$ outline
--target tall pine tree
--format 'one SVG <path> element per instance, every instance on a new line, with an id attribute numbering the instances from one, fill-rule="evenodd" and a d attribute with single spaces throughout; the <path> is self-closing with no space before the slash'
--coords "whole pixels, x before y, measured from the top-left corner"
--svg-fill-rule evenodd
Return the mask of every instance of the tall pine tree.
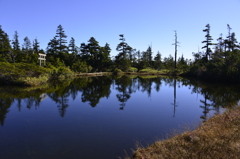
<path id="1" fill-rule="evenodd" d="M 9 39 L 7 33 L 5 33 L 2 29 L 1 24 L 0 26 L 0 61 L 8 61 L 9 59 L 9 53 L 11 50 L 10 40 Z"/>
<path id="2" fill-rule="evenodd" d="M 39 43 L 37 38 L 33 40 L 33 49 L 34 53 L 38 53 L 40 49 L 40 44 L 39 46 L 40 42 Z"/>
<path id="3" fill-rule="evenodd" d="M 9 52 L 12 62 L 15 63 L 16 57 L 20 52 L 20 46 L 19 39 L 18 41 L 19 36 L 17 31 L 15 31 L 14 37 L 12 41 L 12 44 L 13 50 Z"/>
<path id="4" fill-rule="evenodd" d="M 119 40 L 121 41 L 117 46 L 116 50 L 120 52 L 118 54 L 115 58 L 115 61 L 117 65 L 117 67 L 124 71 L 126 71 L 130 66 L 131 65 L 130 56 L 132 49 L 125 41 L 124 35 L 123 34 L 119 34 L 120 38 Z"/>
<path id="5" fill-rule="evenodd" d="M 31 44 L 32 45 L 30 40 L 27 36 L 24 38 L 24 42 L 22 46 L 22 51 L 27 54 L 29 54 L 32 50 Z"/>
<path id="6" fill-rule="evenodd" d="M 55 57 L 58 53 L 58 49 L 57 51 L 58 45 L 58 41 L 56 37 L 56 35 L 53 39 L 52 38 L 48 44 L 47 49 L 47 53 L 50 54 L 55 55 Z"/>
<path id="7" fill-rule="evenodd" d="M 161 52 L 160 54 L 159 50 L 154 58 L 154 63 L 155 69 L 156 69 L 160 70 L 161 68 L 162 61 Z"/>
<path id="8" fill-rule="evenodd" d="M 57 50 L 60 52 L 67 52 L 67 44 L 66 46 L 67 41 L 66 39 L 67 37 L 64 30 L 63 29 L 62 25 L 59 25 L 57 29 L 56 35 L 57 33 L 56 38 L 58 42 Z"/>
<path id="9" fill-rule="evenodd" d="M 210 26 L 208 23 L 205 27 L 207 28 L 202 31 L 206 33 L 205 38 L 206 36 L 206 40 L 202 41 L 202 43 L 206 43 L 204 44 L 206 45 L 201 48 L 206 48 L 206 55 L 205 53 L 206 60 L 207 62 L 210 58 L 210 55 L 211 51 L 210 46 L 213 45 L 212 40 L 213 40 L 210 34 Z"/>
<path id="10" fill-rule="evenodd" d="M 70 53 L 76 56 L 78 53 L 78 49 L 75 43 L 75 40 L 72 36 L 71 39 L 69 43 L 68 48 L 69 53 Z"/>

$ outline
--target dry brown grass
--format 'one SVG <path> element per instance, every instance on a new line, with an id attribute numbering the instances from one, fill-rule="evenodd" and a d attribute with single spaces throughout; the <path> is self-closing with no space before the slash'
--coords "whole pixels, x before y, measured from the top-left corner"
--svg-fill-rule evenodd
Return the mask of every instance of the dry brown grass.
<path id="1" fill-rule="evenodd" d="M 173 137 L 166 140 L 156 142 L 152 145 L 146 148 L 140 148 L 135 151 L 132 158 L 137 159 L 199 159 L 240 159 L 240 109 L 238 106 L 237 108 L 229 110 L 222 114 L 213 117 L 208 120 L 200 126 L 194 131 L 187 131 L 182 134 Z"/>

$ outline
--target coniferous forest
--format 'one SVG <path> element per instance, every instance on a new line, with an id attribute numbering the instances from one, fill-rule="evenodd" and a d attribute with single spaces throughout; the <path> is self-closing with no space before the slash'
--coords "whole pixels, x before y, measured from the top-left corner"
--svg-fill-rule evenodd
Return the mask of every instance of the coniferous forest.
<path id="1" fill-rule="evenodd" d="M 218 81 L 223 81 L 240 82 L 240 46 L 237 41 L 236 36 L 231 27 L 227 23 L 227 37 L 223 37 L 221 33 L 215 42 L 211 34 L 211 28 L 209 23 L 202 30 L 205 34 L 202 42 L 204 51 L 200 52 L 192 52 L 193 60 L 184 58 L 183 54 L 177 60 L 177 34 L 175 31 L 175 54 L 168 57 L 162 57 L 161 53 L 158 51 L 154 57 L 151 46 L 142 51 L 133 48 L 128 44 L 124 34 L 119 34 L 119 44 L 113 48 L 107 43 L 103 46 L 100 46 L 98 40 L 91 36 L 87 43 L 76 44 L 73 36 L 68 43 L 67 36 L 62 25 L 57 26 L 56 35 L 49 41 L 46 50 L 41 49 L 38 39 L 30 39 L 26 36 L 22 45 L 19 42 L 19 34 L 16 30 L 12 39 L 10 39 L 8 35 L 0 25 L 0 82 L 6 84 L 15 84 L 38 85 L 54 78 L 59 79 L 76 74 L 82 73 L 101 72 L 108 72 L 119 73 L 124 72 L 139 73 L 166 74 L 192 76 L 197 78 Z M 39 66 L 38 53 L 46 54 L 46 65 L 42 66 Z M 111 57 L 111 49 L 115 49 L 119 52 L 116 56 Z"/>

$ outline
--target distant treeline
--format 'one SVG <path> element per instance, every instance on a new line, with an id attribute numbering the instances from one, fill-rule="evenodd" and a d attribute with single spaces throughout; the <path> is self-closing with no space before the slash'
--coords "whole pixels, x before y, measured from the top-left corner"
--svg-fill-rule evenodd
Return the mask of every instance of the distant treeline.
<path id="1" fill-rule="evenodd" d="M 171 55 L 163 58 L 159 50 L 154 58 L 151 46 L 149 46 L 144 52 L 133 48 L 127 43 L 123 34 L 119 35 L 120 41 L 116 48 L 118 55 L 111 57 L 111 48 L 107 42 L 104 46 L 100 46 L 98 41 L 92 36 L 87 43 L 82 43 L 77 46 L 73 37 L 72 36 L 69 42 L 66 41 L 67 36 L 61 24 L 57 27 L 56 34 L 49 42 L 46 50 L 40 49 L 40 43 L 37 38 L 32 41 L 26 36 L 21 47 L 19 41 L 19 36 L 16 30 L 12 40 L 10 40 L 8 34 L 4 32 L 4 31 L 0 25 L 0 62 L 17 63 L 29 63 L 38 65 L 38 53 L 42 53 L 47 54 L 46 68 L 67 68 L 74 72 L 82 73 L 89 72 L 139 72 L 144 69 L 147 70 L 153 70 L 164 71 L 169 73 L 182 74 L 204 78 L 218 80 L 239 81 L 240 77 L 240 55 L 239 44 L 231 27 L 227 24 L 227 37 L 223 37 L 221 33 L 216 43 L 214 43 L 210 33 L 210 26 L 208 23 L 203 31 L 206 35 L 202 43 L 204 44 L 202 52 L 193 53 L 194 60 L 184 58 L 183 54 L 177 60 L 177 48 L 174 57 Z M 177 46 L 177 34 L 175 34 L 175 49 Z"/>

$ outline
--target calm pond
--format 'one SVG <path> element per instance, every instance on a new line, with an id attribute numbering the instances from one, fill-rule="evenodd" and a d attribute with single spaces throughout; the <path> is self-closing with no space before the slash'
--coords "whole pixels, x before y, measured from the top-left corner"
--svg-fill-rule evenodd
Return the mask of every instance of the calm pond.
<path id="1" fill-rule="evenodd" d="M 54 159 L 68 158 L 75 159 L 106 159 L 123 158 L 125 153 L 131 154 L 133 148 L 134 150 L 137 142 L 144 146 L 151 144 L 158 139 L 163 139 L 175 129 L 180 130 L 186 127 L 193 128 L 211 116 L 222 111 L 224 107 L 237 105 L 240 95 L 240 87 L 237 85 L 229 85 L 211 84 L 183 78 L 155 77 L 122 76 L 117 78 L 109 77 L 90 77 L 80 78 L 60 84 L 55 83 L 47 86 L 42 86 L 37 89 L 27 88 L 5 87 L 0 87 L 0 158 L 3 159 L 45 159 L 49 158 Z"/>

